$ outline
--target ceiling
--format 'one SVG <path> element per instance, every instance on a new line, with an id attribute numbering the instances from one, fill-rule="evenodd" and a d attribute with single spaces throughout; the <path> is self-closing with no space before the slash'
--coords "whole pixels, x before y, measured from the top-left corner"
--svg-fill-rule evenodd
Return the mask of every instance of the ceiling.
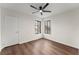
<path id="1" fill-rule="evenodd" d="M 56 15 L 60 13 L 66 12 L 66 11 L 74 9 L 79 8 L 79 4 L 77 3 L 51 3 L 47 6 L 45 10 L 53 11 L 50 13 L 43 13 L 43 15 L 42 15 L 38 12 L 39 13 L 32 14 L 32 12 L 38 11 L 35 9 L 30 7 L 30 5 L 32 5 L 36 7 L 38 7 L 42 5 L 45 5 L 45 3 L 0 3 L 0 7 L 2 8 L 6 8 L 17 11 L 25 13 L 39 17 L 47 17 L 51 15 Z"/>

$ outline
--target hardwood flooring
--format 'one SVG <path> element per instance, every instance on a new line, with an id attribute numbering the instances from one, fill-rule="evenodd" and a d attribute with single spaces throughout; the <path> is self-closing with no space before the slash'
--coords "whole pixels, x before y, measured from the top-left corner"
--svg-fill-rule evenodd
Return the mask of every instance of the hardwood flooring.
<path id="1" fill-rule="evenodd" d="M 1 51 L 1 55 L 78 55 L 78 49 L 64 45 L 53 41 L 46 39 L 42 38 L 40 39 L 31 41 L 23 44 L 19 44 L 11 46 L 5 48 Z"/>

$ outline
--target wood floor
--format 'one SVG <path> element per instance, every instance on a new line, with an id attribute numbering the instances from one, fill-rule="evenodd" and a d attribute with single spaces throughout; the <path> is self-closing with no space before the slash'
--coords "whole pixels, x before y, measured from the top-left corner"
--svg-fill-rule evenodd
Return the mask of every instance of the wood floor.
<path id="1" fill-rule="evenodd" d="M 64 45 L 53 41 L 47 39 L 41 38 L 42 39 L 35 40 L 27 43 L 14 45 L 12 46 L 7 47 L 2 50 L 1 55 L 78 55 L 78 49 Z"/>

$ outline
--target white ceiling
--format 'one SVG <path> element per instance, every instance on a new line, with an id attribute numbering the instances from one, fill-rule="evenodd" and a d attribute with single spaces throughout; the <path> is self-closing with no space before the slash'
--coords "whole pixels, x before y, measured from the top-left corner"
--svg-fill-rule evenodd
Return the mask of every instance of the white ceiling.
<path id="1" fill-rule="evenodd" d="M 0 7 L 5 8 L 11 9 L 17 11 L 25 13 L 32 15 L 39 16 L 37 17 L 47 17 L 51 15 L 55 15 L 63 12 L 67 12 L 66 11 L 74 9 L 79 8 L 79 4 L 77 3 L 51 3 L 47 6 L 46 10 L 49 10 L 53 12 L 49 13 L 43 13 L 43 15 L 41 16 L 41 14 L 39 12 L 34 14 L 31 13 L 36 11 L 38 11 L 30 7 L 30 5 L 35 5 L 33 6 L 39 7 L 41 5 L 46 5 L 43 3 L 0 3 Z"/>

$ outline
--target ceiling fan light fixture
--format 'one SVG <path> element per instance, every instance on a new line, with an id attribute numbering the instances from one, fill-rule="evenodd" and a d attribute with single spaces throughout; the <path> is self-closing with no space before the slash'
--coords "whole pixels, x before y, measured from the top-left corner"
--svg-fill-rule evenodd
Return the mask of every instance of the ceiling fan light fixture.
<path id="1" fill-rule="evenodd" d="M 41 13 L 42 11 L 43 10 L 38 11 Z"/>

